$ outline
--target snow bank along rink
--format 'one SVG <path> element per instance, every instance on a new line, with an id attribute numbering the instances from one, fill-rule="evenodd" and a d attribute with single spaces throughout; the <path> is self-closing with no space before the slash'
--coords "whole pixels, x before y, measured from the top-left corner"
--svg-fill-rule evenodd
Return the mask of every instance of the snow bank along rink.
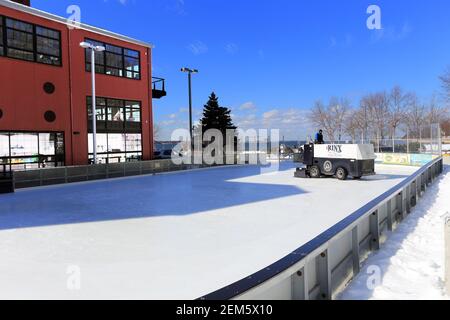
<path id="1" fill-rule="evenodd" d="M 333 179 L 294 179 L 294 163 L 282 163 L 280 171 L 262 174 L 259 166 L 226 167 L 148 176 L 21 190 L 14 194 L 0 196 L 0 298 L 43 299 L 194 299 L 219 289 L 266 267 L 315 237 L 413 173 L 418 168 L 377 165 L 377 175 L 359 180 L 340 181 Z"/>
<path id="2" fill-rule="evenodd" d="M 366 262 L 361 272 L 339 298 L 343 299 L 364 299 L 433 300 L 449 299 L 445 292 L 445 253 L 444 224 L 446 213 L 450 213 L 450 171 L 448 165 L 439 181 L 428 189 L 423 198 L 412 212 L 389 237 L 380 251 L 372 255 Z"/>

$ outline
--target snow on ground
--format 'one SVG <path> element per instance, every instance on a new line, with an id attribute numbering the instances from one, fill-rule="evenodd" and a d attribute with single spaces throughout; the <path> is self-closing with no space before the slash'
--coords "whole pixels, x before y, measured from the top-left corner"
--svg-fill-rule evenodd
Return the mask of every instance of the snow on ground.
<path id="1" fill-rule="evenodd" d="M 377 300 L 433 300 L 450 299 L 445 293 L 445 258 L 444 223 L 446 214 L 450 213 L 450 171 L 448 166 L 439 183 L 435 183 L 425 194 L 423 198 L 404 222 L 392 233 L 380 251 L 370 256 L 361 272 L 342 294 L 339 299 L 358 300 L 372 299 Z"/>
<path id="2" fill-rule="evenodd" d="M 273 263 L 318 235 L 413 173 L 418 168 L 380 165 L 376 168 L 378 175 L 365 178 L 360 181 L 349 180 L 344 182 L 333 179 L 294 179 L 294 164 L 283 163 L 280 171 L 261 174 L 261 168 L 254 166 L 229 167 L 56 186 L 22 190 L 14 194 L 0 196 L 0 298 L 56 299 L 195 299 L 243 278 Z M 68 290 L 67 282 L 78 280 L 81 285 L 80 290 Z"/>

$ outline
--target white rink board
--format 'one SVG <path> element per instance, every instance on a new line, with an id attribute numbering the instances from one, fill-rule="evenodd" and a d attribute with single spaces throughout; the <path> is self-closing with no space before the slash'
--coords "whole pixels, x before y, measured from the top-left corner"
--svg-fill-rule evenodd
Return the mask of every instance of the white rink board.
<path id="1" fill-rule="evenodd" d="M 251 166 L 219 168 L 153 176 L 147 176 L 23 190 L 11 195 L 0 195 L 0 299 L 195 299 L 243 278 L 267 266 L 280 259 L 400 182 L 419 168 L 411 167 L 377 165 L 377 175 L 358 181 L 340 181 L 333 179 L 294 179 L 294 164 L 283 164 L 280 172 L 261 174 L 258 167 Z M 74 290 L 79 282 L 81 290 Z"/>

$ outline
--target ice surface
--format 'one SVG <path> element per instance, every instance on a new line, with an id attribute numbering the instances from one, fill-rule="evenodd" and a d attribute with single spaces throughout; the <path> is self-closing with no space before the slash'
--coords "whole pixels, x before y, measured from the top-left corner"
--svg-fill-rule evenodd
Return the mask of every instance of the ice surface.
<path id="1" fill-rule="evenodd" d="M 349 180 L 344 182 L 333 179 L 293 179 L 293 164 L 283 164 L 279 172 L 262 174 L 260 167 L 252 166 L 218 168 L 153 176 L 147 176 L 22 190 L 14 194 L 0 196 L 0 298 L 82 299 L 194 299 L 241 279 L 273 263 L 316 236 L 414 172 L 417 168 L 377 165 L 378 175 L 358 181 Z M 73 288 L 73 266 L 80 271 L 81 290 L 68 290 Z"/>
<path id="2" fill-rule="evenodd" d="M 431 299 L 433 300 L 450 299 L 445 293 L 444 228 L 444 216 L 450 212 L 450 172 L 447 168 L 444 176 L 428 190 L 424 197 L 408 217 L 389 238 L 382 250 L 370 256 L 360 274 L 343 293 L 339 298 L 358 300 L 364 299 L 425 300 Z"/>

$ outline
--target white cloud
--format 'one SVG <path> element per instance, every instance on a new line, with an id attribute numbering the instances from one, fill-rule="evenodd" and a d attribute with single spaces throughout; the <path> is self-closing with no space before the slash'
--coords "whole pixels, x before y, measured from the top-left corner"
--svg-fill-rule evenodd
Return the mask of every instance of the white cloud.
<path id="1" fill-rule="evenodd" d="M 278 118 L 280 113 L 278 109 L 276 109 L 263 113 L 263 118 L 264 122 L 270 124 L 270 123 Z"/>
<path id="2" fill-rule="evenodd" d="M 248 115 L 239 115 L 233 118 L 233 119 L 238 127 L 245 130 L 252 129 L 279 129 L 281 136 L 284 136 L 286 140 L 306 140 L 308 136 L 313 136 L 315 128 L 310 122 L 308 118 L 308 111 L 300 108 L 290 108 L 288 109 L 274 109 L 263 113 L 259 115 L 253 113 Z"/>
<path id="3" fill-rule="evenodd" d="M 237 44 L 233 43 L 228 43 L 225 47 L 226 52 L 231 55 L 235 55 L 239 50 L 239 48 Z"/>
<path id="4" fill-rule="evenodd" d="M 253 102 L 247 102 L 233 110 L 232 119 L 234 124 L 239 128 L 244 130 L 253 129 L 280 129 L 280 136 L 288 140 L 306 140 L 308 136 L 313 136 L 316 129 L 310 122 L 308 115 L 308 110 L 297 108 L 277 108 L 264 112 L 259 112 Z M 178 113 L 169 114 L 164 116 L 158 123 L 161 128 L 160 139 L 165 140 L 169 139 L 173 130 L 180 128 L 188 128 L 187 108 L 180 108 Z M 194 117 L 194 121 L 201 117 L 202 113 L 201 109 L 197 108 L 193 110 Z"/>
<path id="5" fill-rule="evenodd" d="M 399 28 L 392 26 L 380 29 L 381 30 L 375 30 L 371 31 L 372 33 L 371 41 L 372 43 L 376 43 L 383 40 L 392 41 L 390 42 L 398 41 L 402 40 L 409 36 L 409 35 L 413 30 L 409 23 L 405 22 L 402 26 L 403 27 Z"/>
<path id="6" fill-rule="evenodd" d="M 349 47 L 353 44 L 354 40 L 353 36 L 350 34 L 346 34 L 344 37 L 340 38 L 338 38 L 334 36 L 330 38 L 330 48 L 343 47 Z"/>
<path id="7" fill-rule="evenodd" d="M 257 54 L 259 59 L 262 60 L 266 59 L 265 58 L 265 52 L 262 50 L 258 50 Z"/>
<path id="8" fill-rule="evenodd" d="M 159 122 L 161 125 L 166 126 L 172 125 L 176 123 L 176 121 L 174 120 L 167 120 Z"/>
<path id="9" fill-rule="evenodd" d="M 187 49 L 191 51 L 194 55 L 198 55 L 207 53 L 208 52 L 208 48 L 206 44 L 200 41 L 195 41 L 197 42 L 192 43 L 187 46 Z"/>
<path id="10" fill-rule="evenodd" d="M 174 10 L 177 14 L 182 15 L 186 15 L 187 13 L 185 9 L 185 1 L 183 0 L 175 0 Z"/>
<path id="11" fill-rule="evenodd" d="M 131 0 L 115 0 L 118 2 L 123 5 L 127 5 L 130 1 Z M 104 0 L 105 3 L 109 1 L 110 0 Z"/>
<path id="12" fill-rule="evenodd" d="M 242 104 L 239 109 L 242 111 L 246 111 L 255 110 L 257 109 L 256 105 L 252 102 L 247 102 L 243 104 Z"/>
<path id="13" fill-rule="evenodd" d="M 232 118 L 235 123 L 239 128 L 244 129 L 256 128 L 257 127 L 259 123 L 258 118 L 256 114 L 248 114 L 250 115 L 242 116 L 237 116 L 233 115 Z"/>

